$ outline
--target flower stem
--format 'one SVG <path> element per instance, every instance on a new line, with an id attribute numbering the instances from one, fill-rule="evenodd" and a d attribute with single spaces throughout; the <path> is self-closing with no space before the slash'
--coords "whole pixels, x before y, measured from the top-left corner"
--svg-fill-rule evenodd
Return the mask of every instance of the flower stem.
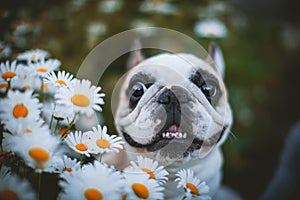
<path id="1" fill-rule="evenodd" d="M 49 128 L 51 129 L 52 128 L 52 124 L 54 116 L 52 113 L 51 118 Z"/>
<path id="2" fill-rule="evenodd" d="M 102 155 L 104 154 L 100 153 L 99 161 L 102 162 Z"/>
<path id="3" fill-rule="evenodd" d="M 63 139 L 67 137 L 71 129 L 75 123 L 76 118 L 78 113 L 75 113 L 73 118 L 71 122 L 69 123 L 67 128 L 65 132 L 62 134 L 61 138 Z"/>
<path id="4" fill-rule="evenodd" d="M 55 134 L 58 127 L 60 120 L 57 120 L 54 131 Z"/>
<path id="5" fill-rule="evenodd" d="M 41 174 L 43 173 L 38 173 L 38 189 L 37 187 L 38 191 L 38 198 L 41 199 L 40 195 L 41 191 L 40 192 L 41 188 Z"/>

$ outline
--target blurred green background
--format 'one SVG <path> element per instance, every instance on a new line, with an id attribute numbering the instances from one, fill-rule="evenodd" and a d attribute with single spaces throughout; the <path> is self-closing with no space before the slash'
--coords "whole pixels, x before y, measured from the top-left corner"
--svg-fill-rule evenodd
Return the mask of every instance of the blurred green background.
<path id="1" fill-rule="evenodd" d="M 209 40 L 198 37 L 194 30 L 195 23 L 209 17 L 217 18 L 225 24 L 228 32 L 227 37 L 217 40 L 223 51 L 227 67 L 226 76 L 226 83 L 230 94 L 229 98 L 234 112 L 235 121 L 232 130 L 235 137 L 230 137 L 224 146 L 225 161 L 224 172 L 224 182 L 238 192 L 246 199 L 256 199 L 265 189 L 275 170 L 284 141 L 291 127 L 299 117 L 300 109 L 299 80 L 300 68 L 300 24 L 296 1 L 265 0 L 241 1 L 225 1 L 217 0 L 213 1 L 199 0 L 148 0 L 152 3 L 168 5 L 162 9 L 148 10 L 143 7 L 146 1 L 140 0 L 115 1 L 111 0 L 100 1 L 92 0 L 70 0 L 66 1 L 58 0 L 0 0 L 0 57 L 1 61 L 14 58 L 17 53 L 30 49 L 39 48 L 49 51 L 52 56 L 62 61 L 62 68 L 75 74 L 83 60 L 92 49 L 102 41 L 113 35 L 131 28 L 150 26 L 155 26 L 173 29 L 192 37 L 205 47 L 209 45 Z M 117 80 L 125 71 L 126 55 L 113 63 L 99 83 L 107 95 L 103 114 L 110 131 L 114 131 L 113 119 L 110 107 L 110 95 Z M 300 197 L 299 191 L 295 191 L 287 199 Z"/>

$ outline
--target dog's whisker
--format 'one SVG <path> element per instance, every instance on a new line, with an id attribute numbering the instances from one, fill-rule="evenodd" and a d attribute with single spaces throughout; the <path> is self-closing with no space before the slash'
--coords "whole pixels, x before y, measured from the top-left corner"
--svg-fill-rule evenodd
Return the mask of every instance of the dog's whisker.
<path id="1" fill-rule="evenodd" d="M 234 142 L 239 140 L 237 136 L 231 131 L 229 131 L 229 133 L 228 137 L 230 141 L 230 142 Z"/>

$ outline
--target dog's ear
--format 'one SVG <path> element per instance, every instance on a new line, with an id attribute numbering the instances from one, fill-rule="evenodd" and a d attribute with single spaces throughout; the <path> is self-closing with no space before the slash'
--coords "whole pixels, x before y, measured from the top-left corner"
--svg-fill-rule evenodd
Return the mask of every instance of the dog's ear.
<path id="1" fill-rule="evenodd" d="M 211 58 L 214 62 L 214 64 L 213 65 L 216 70 L 222 77 L 224 80 L 225 72 L 225 64 L 222 52 L 220 48 L 215 42 L 211 42 L 209 46 L 209 47 L 208 51 L 209 55 L 207 59 L 207 60 L 210 64 Z"/>
<path id="2" fill-rule="evenodd" d="M 138 64 L 145 59 L 144 58 L 144 57 L 141 51 L 142 46 L 141 45 L 140 41 L 139 40 L 135 40 L 132 45 L 131 48 L 131 52 L 129 58 L 127 62 L 127 69 L 129 70 Z"/>

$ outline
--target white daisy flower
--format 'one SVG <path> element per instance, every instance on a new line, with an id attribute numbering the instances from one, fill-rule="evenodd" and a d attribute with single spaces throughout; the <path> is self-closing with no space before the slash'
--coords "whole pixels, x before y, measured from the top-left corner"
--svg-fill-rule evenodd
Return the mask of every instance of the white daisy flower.
<path id="1" fill-rule="evenodd" d="M 6 81 L 0 79 L 0 93 L 5 93 L 8 88 L 9 88 L 9 83 Z"/>
<path id="2" fill-rule="evenodd" d="M 10 175 L 9 178 L 4 179 L 0 179 L 0 199 L 7 200 L 12 199 L 29 200 L 33 200 L 37 199 L 37 197 L 32 188 L 29 182 L 25 180 L 21 179 L 15 175 Z"/>
<path id="3" fill-rule="evenodd" d="M 82 170 L 77 171 L 73 173 L 65 173 L 61 176 L 64 180 L 58 182 L 62 189 L 62 191 L 59 195 L 58 199 L 62 200 L 77 199 L 97 200 L 104 199 L 121 199 L 123 183 L 121 179 L 121 174 L 120 172 L 108 167 L 100 162 L 95 161 L 93 164 L 85 165 Z"/>
<path id="4" fill-rule="evenodd" d="M 25 120 L 30 120 L 35 121 L 39 119 L 40 115 L 40 109 L 43 105 L 39 103 L 39 101 L 36 97 L 36 95 L 34 95 L 32 90 L 26 90 L 23 94 L 19 91 L 13 91 L 9 90 L 7 96 L 7 98 L 0 100 L 0 108 L 1 106 L 0 114 L 0 118 L 3 120 L 4 124 L 9 123 L 13 120 L 15 120 L 19 122 Z"/>
<path id="5" fill-rule="evenodd" d="M 18 55 L 17 58 L 19 60 L 31 62 L 35 62 L 43 60 L 49 56 L 49 53 L 46 51 L 39 49 L 34 49 L 36 50 L 31 50 L 25 51 L 25 52 Z"/>
<path id="6" fill-rule="evenodd" d="M 132 170 L 133 171 L 129 170 L 125 172 L 124 171 L 125 183 L 125 191 L 126 199 L 135 200 L 145 199 L 152 200 L 157 200 L 164 199 L 164 194 L 163 192 L 164 188 L 158 184 L 160 183 L 153 179 L 149 179 L 147 174 L 139 172 Z"/>
<path id="7" fill-rule="evenodd" d="M 98 10 L 102 12 L 107 14 L 111 14 L 116 12 L 120 10 L 122 8 L 124 3 L 123 0 L 104 0 L 99 3 Z"/>
<path id="8" fill-rule="evenodd" d="M 58 71 L 57 76 L 53 70 L 52 72 L 48 73 L 44 78 L 44 82 L 48 84 L 51 84 L 58 87 L 71 87 L 74 79 L 73 75 L 65 71 Z"/>
<path id="9" fill-rule="evenodd" d="M 88 147 L 88 151 L 93 154 L 101 154 L 114 151 L 115 152 L 119 152 L 119 149 L 123 149 L 123 146 L 124 142 L 123 142 L 121 137 L 117 137 L 116 135 L 108 135 L 107 132 L 107 127 L 103 125 L 103 130 L 99 124 L 98 127 L 92 127 L 93 131 L 90 131 L 83 133 L 83 141 Z"/>
<path id="10" fill-rule="evenodd" d="M 82 132 L 80 131 L 75 131 L 75 133 L 71 132 L 64 141 L 65 141 L 66 144 L 77 153 L 87 155 L 85 156 L 90 157 L 89 150 L 88 152 L 88 147 L 87 145 L 83 143 L 82 138 Z"/>
<path id="11" fill-rule="evenodd" d="M 61 153 L 58 148 L 60 144 L 59 138 L 52 135 L 48 132 L 44 133 L 26 134 L 20 136 L 12 135 L 4 132 L 3 137 L 4 137 L 3 144 L 4 149 L 14 152 L 22 158 L 28 166 L 34 168 L 38 172 L 46 171 L 48 172 L 51 170 L 47 169 L 52 167 L 53 163 L 57 162 L 57 158 Z"/>
<path id="12" fill-rule="evenodd" d="M 101 87 L 92 86 L 90 81 L 85 79 L 81 81 L 76 79 L 74 82 L 73 87 L 69 88 L 60 88 L 57 92 L 55 96 L 56 99 L 58 104 L 71 105 L 73 106 L 73 110 L 74 112 L 78 112 L 82 114 L 87 114 L 85 115 L 90 116 L 93 114 L 94 110 L 98 111 L 102 111 L 102 109 L 100 105 L 104 105 L 103 97 L 106 95 L 103 93 L 99 93 L 101 89 Z"/>
<path id="13" fill-rule="evenodd" d="M 61 159 L 56 163 L 55 164 L 53 167 L 55 168 L 55 172 L 60 173 L 64 173 L 66 172 L 70 173 L 74 171 L 78 171 L 80 168 L 80 162 L 77 161 L 77 159 L 72 159 L 68 157 L 65 154 L 62 159 Z"/>
<path id="14" fill-rule="evenodd" d="M 55 119 L 59 120 L 63 120 L 69 118 L 67 119 L 72 120 L 74 116 L 73 110 L 71 105 L 55 104 L 57 105 L 52 104 L 52 113 Z"/>
<path id="15" fill-rule="evenodd" d="M 172 4 L 171 3 L 162 1 L 163 2 L 157 2 L 146 0 L 141 3 L 139 10 L 144 13 L 158 13 L 168 15 L 174 15 L 178 14 L 178 10 L 177 7 Z"/>
<path id="16" fill-rule="evenodd" d="M 222 38 L 226 37 L 227 33 L 227 29 L 225 25 L 221 21 L 214 19 L 208 19 L 201 21 L 197 22 L 194 28 L 194 32 L 200 37 L 209 38 Z"/>
<path id="17" fill-rule="evenodd" d="M 46 124 L 45 125 L 43 120 L 40 119 L 36 121 L 32 120 L 26 120 L 20 121 L 12 120 L 5 124 L 5 128 L 11 133 L 14 135 L 18 135 L 20 136 L 24 134 L 39 133 L 44 133 L 49 131 L 49 127 Z"/>
<path id="18" fill-rule="evenodd" d="M 159 182 L 160 185 L 164 184 L 168 181 L 168 177 L 167 177 L 169 173 L 165 170 L 163 166 L 158 166 L 158 162 L 153 160 L 149 158 L 145 158 L 141 156 L 137 156 L 137 160 L 136 162 L 132 161 L 129 163 L 132 165 L 123 170 L 126 171 L 129 169 L 137 170 L 139 169 L 148 174 L 150 179 L 154 179 Z"/>
<path id="19" fill-rule="evenodd" d="M 38 90 L 41 88 L 41 80 L 34 72 L 32 68 L 30 68 L 27 66 L 20 64 L 17 69 L 16 72 L 17 76 L 13 79 L 11 81 L 11 87 L 13 88 L 25 90 L 29 89 Z"/>
<path id="20" fill-rule="evenodd" d="M 50 59 L 46 60 L 42 60 L 38 62 L 34 63 L 29 63 L 29 67 L 34 71 L 34 73 L 41 77 L 43 77 L 45 76 L 52 71 L 57 70 L 58 70 L 61 64 L 61 62 L 59 60 L 55 59 Z"/>
<path id="21" fill-rule="evenodd" d="M 0 68 L 0 75 L 3 80 L 9 80 L 13 79 L 16 75 L 16 71 L 18 67 L 18 64 L 17 66 L 16 61 L 11 62 L 11 63 L 8 61 L 4 62 L 6 63 L 1 63 Z"/>
<path id="22" fill-rule="evenodd" d="M 212 198 L 206 194 L 210 193 L 209 192 L 209 188 L 205 182 L 204 181 L 200 181 L 200 179 L 194 176 L 194 172 L 192 170 L 188 169 L 189 170 L 182 169 L 176 174 L 177 178 L 176 177 L 175 182 L 179 182 L 177 184 L 177 188 L 184 188 L 185 192 L 185 198 L 188 199 L 192 199 L 209 200 Z"/>

